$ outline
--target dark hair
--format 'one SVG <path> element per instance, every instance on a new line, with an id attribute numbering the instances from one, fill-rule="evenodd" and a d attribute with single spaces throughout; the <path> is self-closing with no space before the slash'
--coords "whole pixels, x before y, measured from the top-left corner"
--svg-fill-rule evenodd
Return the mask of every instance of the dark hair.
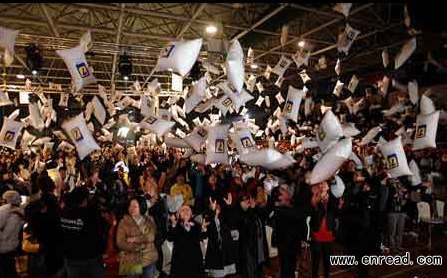
<path id="1" fill-rule="evenodd" d="M 50 178 L 46 172 L 42 172 L 46 174 L 41 174 L 37 179 L 37 185 L 40 190 L 44 193 L 51 192 L 55 189 L 55 185 L 54 181 Z"/>
<path id="2" fill-rule="evenodd" d="M 67 199 L 67 206 L 71 207 L 75 207 L 80 205 L 83 201 L 87 200 L 89 196 L 89 192 L 87 188 L 85 187 L 76 187 L 68 194 Z"/>
<path id="3" fill-rule="evenodd" d="M 145 198 L 142 196 L 136 196 L 131 198 L 130 198 L 127 205 L 127 207 L 128 209 L 130 205 L 133 200 L 137 201 L 138 205 L 139 203 L 140 210 L 140 214 L 142 215 L 146 214 L 148 207 L 147 208 L 146 198 Z"/>

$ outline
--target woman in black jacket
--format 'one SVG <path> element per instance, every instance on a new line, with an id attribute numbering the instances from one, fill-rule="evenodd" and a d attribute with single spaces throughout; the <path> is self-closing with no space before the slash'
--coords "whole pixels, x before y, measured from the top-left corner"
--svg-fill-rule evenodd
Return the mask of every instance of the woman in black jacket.
<path id="1" fill-rule="evenodd" d="M 206 237 L 206 229 L 209 223 L 204 222 L 201 226 L 192 220 L 192 211 L 190 207 L 184 204 L 178 211 L 178 216 L 171 215 L 170 218 L 171 223 L 168 229 L 167 240 L 173 242 L 173 246 L 170 276 L 172 278 L 181 278 L 185 277 L 192 278 L 196 278 L 203 277 L 203 257 L 200 245 L 200 241 Z"/>
<path id="2" fill-rule="evenodd" d="M 236 273 L 236 260 L 234 257 L 234 251 L 232 247 L 232 243 L 233 239 L 231 233 L 231 229 L 227 224 L 227 220 L 223 212 L 226 208 L 225 205 L 231 205 L 231 194 L 228 194 L 228 197 L 223 200 L 214 200 L 210 197 L 210 207 L 212 212 L 210 216 L 210 224 L 207 231 L 208 241 L 205 259 L 205 271 L 209 277 L 224 277 L 228 275 Z"/>

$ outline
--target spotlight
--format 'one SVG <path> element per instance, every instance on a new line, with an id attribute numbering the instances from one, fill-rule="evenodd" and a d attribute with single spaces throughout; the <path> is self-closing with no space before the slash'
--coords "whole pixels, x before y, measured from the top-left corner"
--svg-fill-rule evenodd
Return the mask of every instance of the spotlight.
<path id="1" fill-rule="evenodd" d="M 205 29 L 206 33 L 211 34 L 215 34 L 217 31 L 217 27 L 214 25 L 208 25 Z"/>
<path id="2" fill-rule="evenodd" d="M 298 46 L 302 48 L 305 46 L 305 42 L 306 41 L 302 40 L 300 42 L 299 40 Z"/>
<path id="3" fill-rule="evenodd" d="M 128 81 L 129 77 L 126 75 L 122 78 L 126 81 Z"/>
<path id="4" fill-rule="evenodd" d="M 37 75 L 38 71 L 37 73 L 37 70 L 32 70 L 32 74 L 35 75 Z"/>
<path id="5" fill-rule="evenodd" d="M 16 77 L 16 78 L 21 79 L 25 79 L 25 75 L 21 74 L 17 74 Z"/>
<path id="6" fill-rule="evenodd" d="M 251 69 L 257 69 L 258 67 L 258 65 L 256 64 L 252 64 L 250 65 Z"/>
<path id="7" fill-rule="evenodd" d="M 132 63 L 131 58 L 127 53 L 127 51 L 124 51 L 124 53 L 120 55 L 119 60 L 119 71 L 122 76 L 130 76 L 132 73 Z"/>
<path id="8" fill-rule="evenodd" d="M 34 71 L 36 71 L 36 75 L 38 70 L 42 67 L 43 59 L 41 55 L 39 47 L 36 44 L 32 43 L 26 47 L 26 51 L 27 55 L 26 60 L 26 64 L 30 70 L 34 73 Z"/>

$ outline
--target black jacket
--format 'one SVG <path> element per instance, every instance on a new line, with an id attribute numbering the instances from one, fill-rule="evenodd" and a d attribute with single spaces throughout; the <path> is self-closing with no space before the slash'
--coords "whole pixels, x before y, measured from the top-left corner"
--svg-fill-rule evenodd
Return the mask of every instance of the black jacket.
<path id="1" fill-rule="evenodd" d="M 107 225 L 104 219 L 101 215 L 98 209 L 91 207 L 77 208 L 67 208 L 62 213 L 61 221 L 64 243 L 64 253 L 66 258 L 70 260 L 81 261 L 100 257 L 104 253 L 107 240 Z"/>

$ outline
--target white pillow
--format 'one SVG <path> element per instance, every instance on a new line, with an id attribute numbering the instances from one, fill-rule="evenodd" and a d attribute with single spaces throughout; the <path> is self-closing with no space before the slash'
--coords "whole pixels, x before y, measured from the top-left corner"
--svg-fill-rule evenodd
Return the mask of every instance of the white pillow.
<path id="1" fill-rule="evenodd" d="M 91 68 L 89 68 L 82 46 L 79 45 L 73 48 L 62 50 L 56 50 L 56 52 L 64 61 L 70 73 L 74 86 L 75 91 L 77 92 L 87 85 L 94 83 L 96 83 L 96 79 L 91 71 Z"/>
<path id="2" fill-rule="evenodd" d="M 188 148 L 190 147 L 189 144 L 184 141 L 185 140 L 180 138 L 174 137 L 169 137 L 167 135 L 164 139 L 164 143 L 169 147 L 180 148 Z"/>
<path id="3" fill-rule="evenodd" d="M 69 94 L 67 93 L 61 93 L 60 96 L 60 100 L 58 105 L 61 107 L 66 107 L 68 106 Z"/>
<path id="4" fill-rule="evenodd" d="M 416 37 L 413 37 L 413 38 L 407 41 L 402 47 L 399 53 L 396 55 L 395 60 L 395 69 L 397 69 L 405 63 L 406 61 L 412 54 L 416 49 L 417 41 L 416 42 Z"/>
<path id="5" fill-rule="evenodd" d="M 256 142 L 255 142 L 249 129 L 245 127 L 246 128 L 235 128 L 234 134 L 232 136 L 233 143 L 236 145 L 236 148 L 239 154 L 244 154 L 252 151 L 256 149 Z"/>
<path id="6" fill-rule="evenodd" d="M 186 136 L 185 135 L 184 141 L 188 143 L 196 152 L 200 152 L 203 144 L 204 144 L 208 135 L 207 129 L 204 127 L 200 126 L 196 126 L 193 131 Z"/>
<path id="7" fill-rule="evenodd" d="M 0 133 L 0 145 L 14 150 L 16 149 L 16 146 L 17 140 L 20 135 L 21 131 L 23 127 L 23 123 L 4 117 L 3 125 L 1 130 Z"/>
<path id="8" fill-rule="evenodd" d="M 292 58 L 298 68 L 299 68 L 303 65 L 308 65 L 308 63 L 310 55 L 310 51 L 307 51 L 301 48 L 293 55 L 292 54 Z"/>
<path id="9" fill-rule="evenodd" d="M 387 171 L 390 174 L 391 178 L 396 178 L 402 176 L 408 175 L 412 175 L 411 171 L 410 171 L 402 144 L 400 136 L 395 139 L 379 145 L 378 146 L 384 157 L 386 165 Z"/>
<path id="10" fill-rule="evenodd" d="M 231 44 L 229 48 L 228 53 L 226 60 L 226 68 L 228 81 L 232 84 L 235 89 L 235 91 L 240 92 L 243 87 L 245 74 L 244 63 L 244 56 L 242 48 L 238 40 L 234 40 L 232 44 Z"/>
<path id="11" fill-rule="evenodd" d="M 414 104 L 416 104 L 417 103 L 419 99 L 418 88 L 418 84 L 416 80 L 414 80 L 409 82 L 408 83 L 408 89 L 410 101 Z"/>
<path id="12" fill-rule="evenodd" d="M 422 95 L 420 99 L 420 110 L 421 114 L 427 115 L 432 113 L 436 111 L 435 107 L 432 100 L 428 97 L 426 95 Z"/>
<path id="13" fill-rule="evenodd" d="M 185 100 L 184 109 L 186 113 L 189 113 L 205 98 L 206 94 L 206 79 L 207 78 L 203 77 L 201 79 L 196 82 L 193 86 L 191 91 L 191 95 Z"/>
<path id="14" fill-rule="evenodd" d="M 233 109 L 234 105 L 234 100 L 232 96 L 227 94 L 224 94 L 221 98 L 216 101 L 215 106 L 219 109 L 223 116 L 225 116 L 230 109 Z"/>
<path id="15" fill-rule="evenodd" d="M 77 151 L 81 161 L 88 155 L 95 150 L 99 150 L 100 148 L 94 139 L 91 133 L 88 128 L 85 120 L 82 113 L 77 116 L 69 120 L 67 120 L 62 124 L 62 128 L 64 129 L 68 136 L 74 144 L 77 150 Z"/>
<path id="16" fill-rule="evenodd" d="M 287 98 L 283 111 L 283 113 L 284 117 L 293 121 L 296 123 L 298 122 L 298 115 L 300 106 L 302 99 L 305 95 L 305 91 L 297 89 L 291 86 L 289 86 Z"/>
<path id="17" fill-rule="evenodd" d="M 316 137 L 318 144 L 320 148 L 323 153 L 325 152 L 339 139 L 343 136 L 343 130 L 341 125 L 338 119 L 331 110 L 327 110 L 322 120 L 318 129 L 318 133 Z"/>
<path id="18" fill-rule="evenodd" d="M 19 34 L 19 30 L 15 30 L 3 27 L 0 27 L 0 47 L 4 49 L 5 50 L 4 55 L 4 63 L 6 67 L 10 66 L 12 63 L 14 59 L 14 47 L 16 40 L 17 35 Z"/>
<path id="19" fill-rule="evenodd" d="M 28 105 L 30 117 L 30 124 L 35 128 L 40 131 L 42 131 L 44 128 L 44 122 L 40 113 L 37 103 L 31 103 Z"/>
<path id="20" fill-rule="evenodd" d="M 0 107 L 5 106 L 11 105 L 15 104 L 9 99 L 9 97 L 8 93 L 3 91 L 4 90 L 0 90 Z"/>
<path id="21" fill-rule="evenodd" d="M 217 163 L 228 164 L 228 144 L 227 137 L 228 133 L 229 125 L 219 125 L 209 128 L 206 147 L 206 164 Z"/>
<path id="22" fill-rule="evenodd" d="M 351 93 L 354 93 L 356 88 L 357 88 L 359 81 L 359 80 L 355 74 L 352 76 L 347 88 Z"/>
<path id="23" fill-rule="evenodd" d="M 408 177 L 412 185 L 415 186 L 419 185 L 423 182 L 422 181 L 420 174 L 420 171 L 418 166 L 415 160 L 411 160 L 411 161 L 409 164 L 410 171 L 412 172 L 412 175 Z"/>
<path id="24" fill-rule="evenodd" d="M 282 77 L 285 72 L 293 61 L 283 55 L 275 66 L 271 71 L 276 74 L 280 77 Z"/>
<path id="25" fill-rule="evenodd" d="M 332 177 L 335 173 L 350 156 L 352 151 L 352 138 L 345 138 L 347 139 L 340 140 L 321 157 L 313 169 L 309 178 L 309 184 L 313 185 L 327 180 Z"/>
<path id="26" fill-rule="evenodd" d="M 20 145 L 22 150 L 28 150 L 31 145 L 31 144 L 36 138 L 37 137 L 31 134 L 25 129 L 21 139 L 21 143 Z"/>
<path id="27" fill-rule="evenodd" d="M 342 125 L 343 133 L 345 137 L 352 137 L 356 136 L 360 134 L 360 131 L 356 128 L 354 123 L 346 123 Z"/>
<path id="28" fill-rule="evenodd" d="M 382 127 L 381 129 L 380 125 L 369 130 L 365 136 L 364 136 L 359 144 L 360 146 L 369 144 L 377 134 L 382 131 Z"/>
<path id="29" fill-rule="evenodd" d="M 348 24 L 346 24 L 345 29 L 343 32 L 338 35 L 337 48 L 339 52 L 344 52 L 346 56 L 347 54 L 348 56 L 349 49 L 351 48 L 352 44 L 357 37 L 361 32 L 360 31 L 353 28 Z"/>
<path id="30" fill-rule="evenodd" d="M 265 148 L 267 149 L 258 150 L 246 153 L 247 154 L 241 154 L 239 158 L 242 162 L 252 166 L 261 166 L 267 169 L 273 170 L 274 169 L 281 169 L 286 168 L 292 165 L 295 161 L 290 156 L 284 155 L 272 148 Z"/>
<path id="31" fill-rule="evenodd" d="M 175 122 L 169 121 L 153 116 L 149 116 L 145 118 L 137 125 L 141 128 L 148 129 L 156 134 L 161 137 L 162 136 L 172 128 L 175 124 Z"/>
<path id="32" fill-rule="evenodd" d="M 186 40 L 171 42 L 168 46 L 164 48 L 158 60 L 157 65 L 157 71 L 166 71 L 171 70 L 179 74 L 183 77 L 190 71 L 197 59 L 199 55 L 203 40 L 201 38 L 193 40 Z"/>
<path id="33" fill-rule="evenodd" d="M 330 189 L 335 198 L 341 198 L 343 195 L 345 189 L 345 185 L 342 179 L 337 175 L 335 175 L 335 178 L 332 184 L 331 185 Z"/>
<path id="34" fill-rule="evenodd" d="M 106 111 L 104 107 L 97 96 L 94 96 L 93 101 L 92 99 L 93 107 L 93 113 L 95 117 L 99 122 L 102 125 L 104 125 L 106 118 Z"/>
<path id="35" fill-rule="evenodd" d="M 436 148 L 436 136 L 438 124 L 439 119 L 440 111 L 437 111 L 427 115 L 421 114 L 417 115 L 416 126 L 415 136 L 414 138 L 412 150 L 418 150 L 426 148 Z"/>
<path id="36" fill-rule="evenodd" d="M 339 80 L 337 80 L 336 84 L 333 90 L 333 94 L 337 96 L 338 98 L 340 95 L 340 94 L 342 91 L 344 84 L 344 83 Z"/>

